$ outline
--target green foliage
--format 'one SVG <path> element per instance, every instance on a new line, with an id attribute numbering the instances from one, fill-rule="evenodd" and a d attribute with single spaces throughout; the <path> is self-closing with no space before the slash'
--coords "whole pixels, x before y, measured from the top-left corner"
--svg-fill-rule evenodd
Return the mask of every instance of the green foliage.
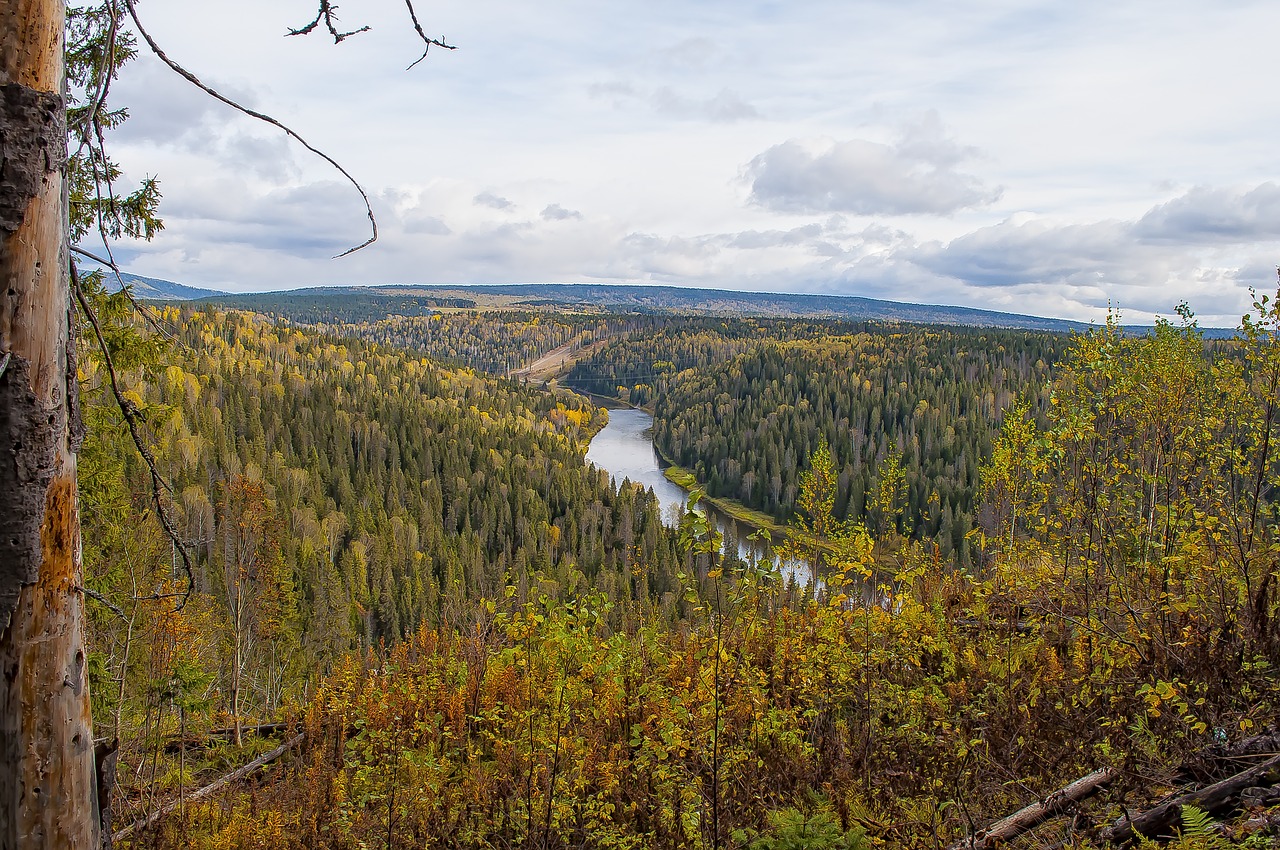
<path id="1" fill-rule="evenodd" d="M 596 592 L 617 603 L 605 616 L 613 627 L 676 616 L 676 546 L 652 495 L 631 485 L 618 487 L 583 463 L 586 440 L 604 413 L 579 398 L 523 388 L 372 345 L 276 325 L 254 315 L 164 310 L 162 317 L 179 339 L 164 369 L 154 362 L 155 340 L 141 336 L 120 295 L 106 296 L 91 278 L 88 285 L 126 396 L 140 410 L 159 470 L 173 489 L 161 495 L 195 564 L 194 596 L 181 612 L 173 608 L 185 585 L 175 548 L 161 531 L 152 504 L 150 474 L 132 447 L 98 358 L 81 360 L 85 416 L 92 429 L 80 457 L 86 584 L 124 613 L 123 618 L 91 602 L 93 691 L 99 726 L 121 735 L 122 761 L 137 779 L 185 711 L 188 731 L 242 718 L 276 720 L 347 655 L 397 643 L 423 626 L 461 628 L 497 615 L 477 605 L 482 598 L 504 598 L 512 607 L 542 595 L 569 601 Z"/>
<path id="2" fill-rule="evenodd" d="M 609 341 L 573 368 L 566 381 L 585 388 L 627 386 L 630 402 L 653 406 L 655 447 L 666 460 L 690 472 L 711 497 L 732 499 L 781 521 L 812 521 L 799 496 L 805 461 L 825 443 L 829 448 L 834 485 L 833 520 L 865 523 L 878 536 L 894 533 L 937 542 L 944 556 L 968 563 L 968 534 L 983 507 L 976 498 L 979 467 L 990 452 L 1003 410 L 1020 397 L 1037 417 L 1048 409 L 1047 372 L 1065 346 L 1067 337 L 1006 331 L 919 328 L 798 320 L 680 318 L 646 336 L 636 334 Z"/>
<path id="3" fill-rule="evenodd" d="M 136 665 L 155 691 L 126 706 L 122 726 L 155 746 L 126 751 L 134 770 L 173 727 L 173 706 L 226 705 L 228 612 L 217 570 L 236 560 L 235 486 L 260 487 L 250 561 L 274 577 L 272 630 L 246 632 L 258 649 L 296 635 L 302 661 L 283 674 L 308 737 L 304 751 L 265 783 L 190 812 L 194 846 L 362 847 L 489 846 L 648 848 L 942 846 L 1026 804 L 1027 789 L 1056 789 L 1104 764 L 1122 766 L 1128 776 L 1163 776 L 1226 729 L 1239 736 L 1280 710 L 1275 488 L 1280 311 L 1263 299 L 1237 342 L 1206 345 L 1190 318 L 1130 337 L 1111 324 L 1074 340 L 1051 388 L 1012 408 L 996 434 L 993 414 L 1016 396 L 990 397 L 990 450 L 965 460 L 984 469 L 982 525 L 965 571 L 938 537 L 920 533 L 912 506 L 929 419 L 921 406 L 915 435 L 890 430 L 860 475 L 863 510 L 842 515 L 839 446 L 816 435 L 796 459 L 793 544 L 823 547 L 823 587 L 808 595 L 781 585 L 771 565 L 746 566 L 722 554 L 711 523 L 689 510 L 677 530 L 663 529 L 651 496 L 588 472 L 581 457 L 597 411 L 581 399 L 534 391 L 360 341 L 341 340 L 245 315 L 167 312 L 192 352 L 163 372 L 135 371 L 130 389 L 144 404 L 202 571 L 190 611 L 140 611 L 133 624 L 151 644 L 122 664 L 119 617 L 95 625 L 99 677 Z M 170 564 L 139 499 L 137 471 L 99 456 L 104 476 L 122 475 L 94 504 L 130 508 L 137 549 L 96 551 L 110 569 L 87 580 L 149 583 Z M 250 716 L 266 711 L 267 653 L 252 653 L 245 667 Z M 1206 818 L 1185 811 L 1181 847 L 1222 846 Z M 818 350 L 872 355 L 887 342 L 871 334 Z M 1105 796 L 1084 804 L 1078 815 L 1101 824 L 1117 815 Z M 1077 841 L 1061 822 L 1043 825 L 1037 841 Z M 179 646 L 205 677 L 191 676 L 175 661 Z M 726 393 L 723 415 L 755 401 Z M 671 381 L 713 381 L 686 368 Z M 886 375 L 898 362 L 881 348 Z"/>
<path id="4" fill-rule="evenodd" d="M 1177 850 L 1217 850 L 1231 846 L 1216 829 L 1217 823 L 1208 813 L 1193 806 L 1183 806 L 1179 814 L 1180 824 L 1179 839 L 1176 843 Z"/>
<path id="5" fill-rule="evenodd" d="M 106 101 L 111 83 L 125 64 L 136 56 L 136 39 L 124 26 L 125 6 L 116 2 L 92 2 L 82 6 L 72 6 L 67 9 L 65 63 L 68 96 L 67 121 L 69 155 L 68 170 L 70 210 L 70 235 L 73 245 L 95 231 L 104 240 L 126 236 L 150 240 L 164 226 L 157 214 L 160 197 L 158 182 L 152 177 L 145 178 L 137 188 L 126 192 L 118 183 L 123 172 L 107 153 L 106 136 L 128 118 L 127 110 L 110 108 Z"/>
<path id="6" fill-rule="evenodd" d="M 858 828 L 847 830 L 842 829 L 838 820 L 829 811 L 821 810 L 811 813 L 796 809 L 784 809 L 769 813 L 769 827 L 762 832 L 751 830 L 742 830 L 734 834 L 735 843 L 746 850 L 863 850 L 867 845 L 864 831 Z"/>

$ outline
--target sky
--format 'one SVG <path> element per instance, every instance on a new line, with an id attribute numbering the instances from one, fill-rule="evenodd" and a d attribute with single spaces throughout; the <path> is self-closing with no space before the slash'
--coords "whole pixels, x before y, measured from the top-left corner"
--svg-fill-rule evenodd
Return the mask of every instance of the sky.
<path id="1" fill-rule="evenodd" d="M 226 0 L 214 5 L 143 0 L 142 22 L 170 56 L 217 90 L 280 120 L 343 165 L 368 191 L 381 233 L 377 243 L 341 260 L 332 257 L 368 237 L 360 196 L 337 172 L 281 133 L 214 102 L 145 53 L 125 69 L 111 96 L 132 115 L 108 143 L 128 178 L 159 177 L 166 228 L 151 242 L 113 245 L 123 268 L 138 274 L 237 292 L 348 284 L 606 282 L 863 296 L 1101 322 L 1114 307 L 1128 323 L 1169 315 L 1185 300 L 1207 326 L 1234 326 L 1251 305 L 1250 289 L 1274 293 L 1280 253 L 1280 102 L 1275 93 L 1274 36 L 1280 29 L 1280 3 L 1233 0 L 1053 0 L 895 0 L 681 0 L 415 1 L 425 31 L 457 45 L 405 70 L 421 53 L 403 0 L 347 0 L 340 9 L 344 26 L 371 28 L 336 45 L 325 36 L 284 37 L 316 14 L 316 0 Z"/>

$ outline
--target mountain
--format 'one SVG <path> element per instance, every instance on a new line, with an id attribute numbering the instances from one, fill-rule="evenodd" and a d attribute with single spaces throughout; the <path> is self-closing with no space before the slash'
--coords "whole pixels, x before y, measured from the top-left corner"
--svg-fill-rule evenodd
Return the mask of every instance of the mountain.
<path id="1" fill-rule="evenodd" d="M 1084 329 L 1087 325 L 1071 321 L 954 306 L 913 304 L 855 296 L 745 292 L 663 286 L 659 287 L 586 284 L 536 284 L 532 285 L 480 287 L 474 289 L 630 310 L 688 311 L 775 316 L 820 317 L 938 324 L 983 326 L 1062 331 Z"/>
<path id="2" fill-rule="evenodd" d="M 613 284 L 516 284 L 500 285 L 336 287 L 226 296 L 214 300 L 219 306 L 294 315 L 302 304 L 353 307 L 362 312 L 419 316 L 440 307 L 532 308 L 557 307 L 598 311 L 688 313 L 742 316 L 815 317 L 1055 331 L 1085 330 L 1089 325 L 1072 321 L 953 306 L 911 304 L 854 296 L 789 294 Z"/>
<path id="3" fill-rule="evenodd" d="M 147 277 L 121 271 L 118 279 L 114 272 L 104 269 L 104 283 L 108 292 L 115 292 L 120 290 L 120 278 L 129 286 L 134 296 L 143 300 L 165 300 L 180 301 L 202 299 L 226 295 L 227 293 L 216 290 L 192 287 L 165 280 Z"/>

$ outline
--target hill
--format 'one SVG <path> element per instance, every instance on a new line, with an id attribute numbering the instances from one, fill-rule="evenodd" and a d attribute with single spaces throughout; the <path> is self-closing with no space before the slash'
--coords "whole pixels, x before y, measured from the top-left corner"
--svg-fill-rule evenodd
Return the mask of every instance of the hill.
<path id="1" fill-rule="evenodd" d="M 506 285 L 333 287 L 217 297 L 217 306 L 278 314 L 302 321 L 312 321 L 325 308 L 336 313 L 339 309 L 347 321 L 369 320 L 392 313 L 412 316 L 450 307 L 505 309 L 568 308 L 585 311 L 687 313 L 723 315 L 854 319 L 1054 331 L 1084 330 L 1088 325 L 1079 322 L 962 307 L 913 304 L 853 296 L 764 293 L 675 287 L 604 284 L 522 284 Z"/>
<path id="2" fill-rule="evenodd" d="M 108 292 L 116 292 L 120 290 L 120 278 L 130 287 L 135 297 L 144 300 L 175 301 L 187 301 L 227 295 L 223 291 L 188 286 L 170 281 L 142 276 L 126 272 L 121 272 L 118 280 L 115 273 L 104 269 L 104 283 Z"/>

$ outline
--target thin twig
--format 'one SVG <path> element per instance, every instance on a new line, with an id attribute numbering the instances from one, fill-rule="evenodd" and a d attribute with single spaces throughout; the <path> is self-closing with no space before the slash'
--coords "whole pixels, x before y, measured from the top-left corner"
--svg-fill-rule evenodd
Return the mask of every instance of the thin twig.
<path id="1" fill-rule="evenodd" d="M 321 22 L 325 23 L 327 29 L 334 39 L 335 44 L 340 43 L 348 37 L 370 30 L 370 26 L 366 25 L 351 31 L 340 32 L 336 25 L 338 7 L 327 0 L 319 0 L 319 6 L 316 18 L 305 26 L 299 29 L 289 29 L 288 36 L 307 35 L 314 31 Z"/>
<path id="2" fill-rule="evenodd" d="M 102 354 L 114 397 L 127 425 L 136 448 L 149 469 L 152 482 L 152 496 L 162 528 L 176 547 L 181 557 L 187 579 L 187 586 L 175 610 L 179 611 L 184 608 L 194 588 L 194 571 L 185 543 L 180 539 L 163 503 L 162 491 L 172 493 L 172 489 L 159 473 L 153 453 L 142 438 L 138 423 L 139 413 L 137 406 L 124 396 L 119 384 L 106 340 L 96 315 L 84 295 L 76 268 L 73 262 L 71 268 L 72 287 L 78 302 L 92 328 Z"/>
<path id="3" fill-rule="evenodd" d="M 447 43 L 442 39 L 429 38 L 424 31 L 417 16 L 412 0 L 405 0 L 410 17 L 415 30 L 425 45 L 422 55 L 405 69 L 410 70 L 426 58 L 431 47 L 436 46 L 444 49 L 455 50 L 456 46 Z"/>
<path id="4" fill-rule="evenodd" d="M 336 255 L 335 259 L 347 256 L 375 242 L 378 236 L 378 226 L 367 193 L 349 172 L 331 157 L 313 146 L 294 130 L 269 115 L 253 110 L 221 94 L 202 82 L 192 73 L 168 57 L 143 26 L 137 13 L 134 0 L 124 0 L 135 26 L 153 53 L 174 72 L 215 99 L 246 115 L 276 127 L 295 140 L 305 148 L 328 163 L 349 181 L 359 194 L 366 208 L 366 213 L 371 225 L 371 235 L 367 240 Z"/>

